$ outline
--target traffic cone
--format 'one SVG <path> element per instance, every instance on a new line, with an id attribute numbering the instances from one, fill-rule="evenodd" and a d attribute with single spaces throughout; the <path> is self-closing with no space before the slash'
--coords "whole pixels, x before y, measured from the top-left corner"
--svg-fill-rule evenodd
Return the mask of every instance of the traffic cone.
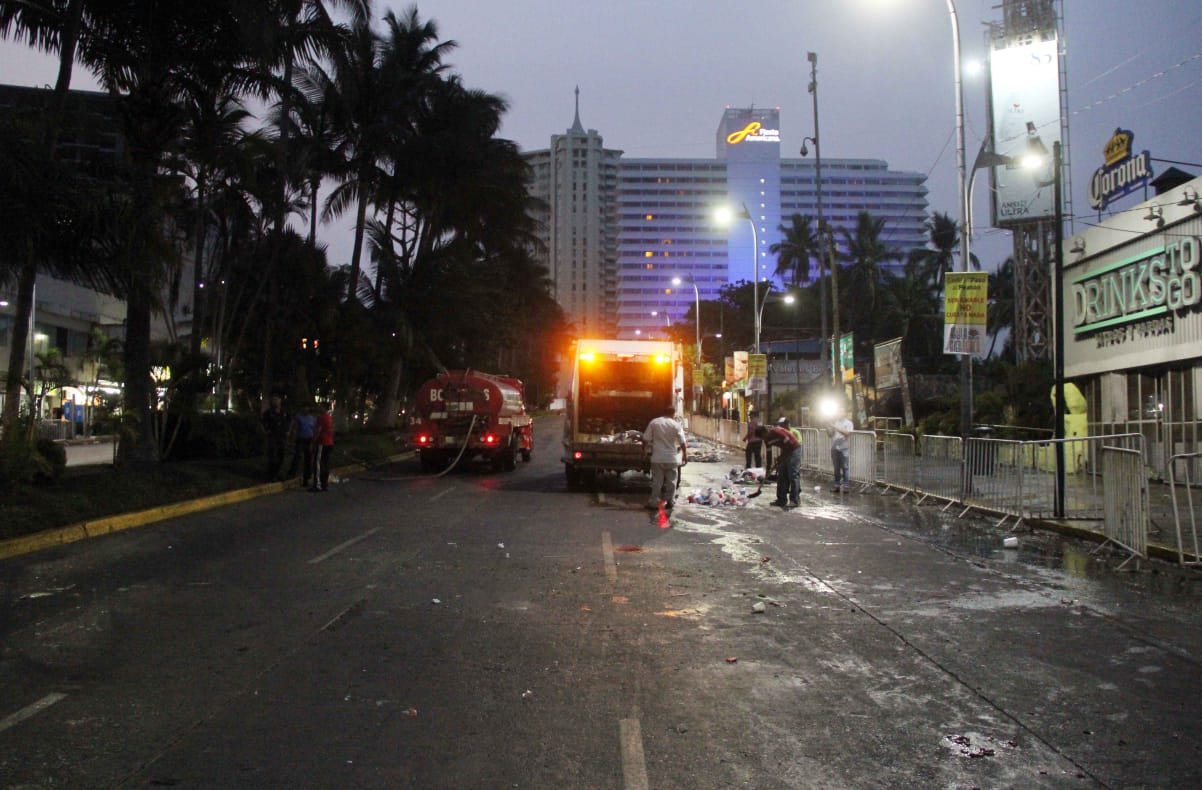
<path id="1" fill-rule="evenodd" d="M 666 529 L 670 527 L 670 521 L 665 506 L 665 500 L 660 499 L 658 503 L 657 524 L 659 528 Z"/>

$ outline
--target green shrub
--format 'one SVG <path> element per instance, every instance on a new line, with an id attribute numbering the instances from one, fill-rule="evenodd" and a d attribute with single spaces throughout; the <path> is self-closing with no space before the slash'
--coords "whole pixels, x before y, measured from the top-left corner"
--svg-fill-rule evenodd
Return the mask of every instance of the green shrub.
<path id="1" fill-rule="evenodd" d="M 177 460 L 204 459 L 235 459 L 251 457 L 262 453 L 264 449 L 264 438 L 263 431 L 257 416 L 247 413 L 222 413 L 195 413 L 182 418 L 184 422 L 180 429 L 182 440 L 177 442 L 173 458 Z"/>
<path id="2" fill-rule="evenodd" d="M 31 441 L 28 421 L 22 421 L 12 435 L 0 442 L 0 486 L 53 482 L 61 476 L 66 466 L 66 455 L 65 448 L 49 439 L 38 439 Z"/>

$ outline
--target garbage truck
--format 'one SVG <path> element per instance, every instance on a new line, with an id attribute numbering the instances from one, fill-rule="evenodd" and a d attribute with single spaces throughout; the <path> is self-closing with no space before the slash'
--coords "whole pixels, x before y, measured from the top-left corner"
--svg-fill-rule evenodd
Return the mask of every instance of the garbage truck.
<path id="1" fill-rule="evenodd" d="M 512 471 L 518 458 L 528 462 L 532 455 L 533 421 L 525 408 L 523 383 L 516 378 L 466 369 L 446 371 L 425 382 L 417 391 L 415 406 L 419 417 L 410 434 L 410 443 L 417 453 L 422 471 L 439 471 L 461 461 L 467 462 L 475 458 L 484 458 L 498 471 Z"/>
<path id="2" fill-rule="evenodd" d="M 667 341 L 597 339 L 579 339 L 573 345 L 569 396 L 566 402 L 562 459 L 568 488 L 574 490 L 593 483 L 599 473 L 622 473 L 626 471 L 650 471 L 649 457 L 642 440 L 642 434 L 651 420 L 671 407 L 678 418 L 683 416 L 683 374 L 680 345 Z"/>

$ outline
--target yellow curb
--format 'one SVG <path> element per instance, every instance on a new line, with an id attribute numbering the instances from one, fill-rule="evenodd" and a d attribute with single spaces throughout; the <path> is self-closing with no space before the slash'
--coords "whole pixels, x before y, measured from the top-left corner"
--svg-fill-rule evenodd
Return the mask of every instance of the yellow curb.
<path id="1" fill-rule="evenodd" d="M 110 534 L 173 518 L 244 501 L 298 487 L 295 481 L 269 483 L 225 492 L 197 499 L 160 506 L 140 511 L 104 517 L 11 539 L 0 541 L 0 560 L 78 541 Z M 330 470 L 332 475 L 343 476 L 368 468 L 361 463 Z M 386 458 L 382 463 L 390 463 L 409 457 L 408 453 Z"/>

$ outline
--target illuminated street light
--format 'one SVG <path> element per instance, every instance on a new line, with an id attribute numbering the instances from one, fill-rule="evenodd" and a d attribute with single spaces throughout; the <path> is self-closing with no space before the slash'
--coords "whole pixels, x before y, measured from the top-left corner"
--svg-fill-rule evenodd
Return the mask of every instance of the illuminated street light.
<path id="1" fill-rule="evenodd" d="M 758 293 L 759 271 L 759 265 L 758 261 L 759 253 L 758 235 L 755 223 L 745 205 L 741 203 L 741 211 L 735 211 L 731 206 L 722 206 L 715 210 L 714 218 L 720 225 L 729 226 L 737 219 L 743 219 L 747 220 L 751 228 L 753 239 L 753 314 L 755 316 L 753 352 L 760 354 L 760 309 Z"/>
<path id="2" fill-rule="evenodd" d="M 700 368 L 701 362 L 701 341 L 700 308 L 699 291 L 695 279 L 690 276 L 688 281 L 692 285 L 695 296 L 695 313 L 696 335 L 696 366 Z M 678 277 L 673 277 L 672 284 L 678 287 L 683 283 L 682 278 Z"/>

